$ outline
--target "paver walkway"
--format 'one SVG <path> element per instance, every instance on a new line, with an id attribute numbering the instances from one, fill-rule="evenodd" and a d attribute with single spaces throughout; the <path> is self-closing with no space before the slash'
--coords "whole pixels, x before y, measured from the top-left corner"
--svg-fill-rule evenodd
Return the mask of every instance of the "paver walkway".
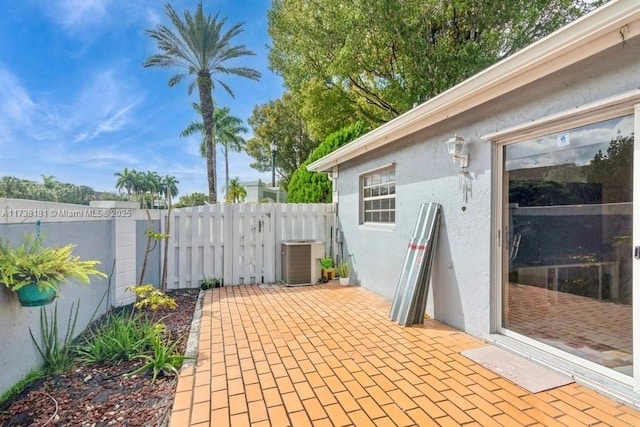
<path id="1" fill-rule="evenodd" d="M 296 288 L 245 286 L 231 286 L 207 291 L 204 301 L 199 342 L 199 354 L 195 366 L 183 369 L 179 379 L 170 423 L 172 427 L 197 426 L 363 426 L 467 426 L 520 425 L 571 426 L 640 425 L 640 412 L 609 399 L 585 387 L 573 384 L 545 392 L 532 394 L 462 356 L 461 351 L 486 345 L 480 340 L 430 319 L 423 325 L 404 328 L 386 319 L 391 304 L 378 296 L 359 287 L 346 287 L 330 284 Z"/>

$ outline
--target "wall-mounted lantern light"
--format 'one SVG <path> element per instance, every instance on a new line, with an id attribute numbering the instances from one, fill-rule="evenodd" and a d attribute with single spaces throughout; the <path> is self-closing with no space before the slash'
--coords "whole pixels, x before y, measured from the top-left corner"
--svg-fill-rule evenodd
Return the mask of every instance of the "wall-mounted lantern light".
<path id="1" fill-rule="evenodd" d="M 461 172 L 467 172 L 469 160 L 469 157 L 467 145 L 464 139 L 456 134 L 446 142 L 448 153 L 452 156 L 454 163 L 457 159 L 459 161 Z"/>
<path id="2" fill-rule="evenodd" d="M 466 204 L 468 197 L 471 191 L 471 178 L 468 171 L 469 157 L 467 144 L 463 138 L 456 134 L 446 142 L 447 151 L 452 156 L 454 163 L 458 161 L 460 166 L 459 177 L 459 187 L 463 194 L 463 200 Z"/>

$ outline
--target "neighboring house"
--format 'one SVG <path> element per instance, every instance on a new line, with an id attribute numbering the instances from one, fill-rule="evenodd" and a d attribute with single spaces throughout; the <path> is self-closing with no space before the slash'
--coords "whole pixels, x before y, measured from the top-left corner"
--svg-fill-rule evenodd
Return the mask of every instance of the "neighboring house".
<path id="1" fill-rule="evenodd" d="M 637 0 L 615 0 L 308 166 L 311 171 L 328 172 L 334 181 L 334 200 L 338 205 L 343 254 L 349 254 L 353 265 L 351 281 L 391 299 L 396 287 L 421 203 L 436 202 L 444 207 L 440 233 L 431 279 L 427 310 L 433 317 L 466 332 L 527 355 L 603 389 L 607 393 L 636 404 L 640 403 L 640 244 L 640 142 L 633 143 L 640 127 L 640 5 Z M 469 157 L 468 174 L 448 152 L 445 143 L 456 135 L 466 140 Z"/>
<path id="2" fill-rule="evenodd" d="M 248 182 L 243 185 L 247 193 L 245 200 L 245 202 L 263 202 L 269 200 L 276 202 L 282 203 L 286 202 L 287 194 L 285 190 L 279 187 L 270 187 L 260 180 L 256 182 Z"/>

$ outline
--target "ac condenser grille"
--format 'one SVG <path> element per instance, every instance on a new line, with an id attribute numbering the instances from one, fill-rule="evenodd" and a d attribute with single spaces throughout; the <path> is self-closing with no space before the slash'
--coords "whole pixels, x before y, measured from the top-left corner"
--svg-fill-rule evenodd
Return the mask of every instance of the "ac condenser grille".
<path id="1" fill-rule="evenodd" d="M 296 244 L 292 245 L 288 244 L 282 244 L 282 263 L 283 281 L 288 284 L 306 284 L 310 283 L 311 269 L 311 244 Z"/>

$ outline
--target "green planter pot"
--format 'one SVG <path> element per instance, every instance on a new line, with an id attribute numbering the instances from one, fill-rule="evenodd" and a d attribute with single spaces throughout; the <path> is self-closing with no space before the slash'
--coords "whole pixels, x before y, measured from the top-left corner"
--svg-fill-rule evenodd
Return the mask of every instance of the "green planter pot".
<path id="1" fill-rule="evenodd" d="M 21 305 L 25 307 L 33 307 L 46 305 L 52 303 L 57 295 L 56 289 L 49 288 L 43 289 L 39 288 L 37 284 L 31 283 L 19 289 L 17 292 Z"/>

